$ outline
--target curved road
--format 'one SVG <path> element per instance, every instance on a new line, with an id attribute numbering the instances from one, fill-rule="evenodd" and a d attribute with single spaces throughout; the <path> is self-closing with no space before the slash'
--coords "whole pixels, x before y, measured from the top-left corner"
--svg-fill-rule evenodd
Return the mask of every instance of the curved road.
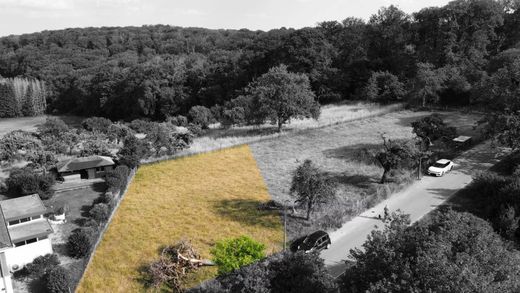
<path id="1" fill-rule="evenodd" d="M 418 220 L 442 204 L 454 194 L 472 181 L 472 175 L 479 171 L 486 171 L 508 153 L 507 149 L 491 147 L 489 141 L 478 145 L 462 154 L 454 160 L 455 166 L 453 171 L 442 177 L 425 176 L 404 190 L 393 195 L 389 198 L 346 223 L 341 228 L 330 234 L 332 244 L 330 248 L 321 252 L 321 256 L 330 272 L 335 278 L 341 275 L 345 269 L 345 262 L 349 257 L 349 250 L 356 247 L 360 248 L 374 228 L 383 228 L 383 223 L 377 218 L 378 214 L 383 215 L 384 206 L 387 206 L 390 212 L 398 209 L 410 215 L 412 223 Z"/>

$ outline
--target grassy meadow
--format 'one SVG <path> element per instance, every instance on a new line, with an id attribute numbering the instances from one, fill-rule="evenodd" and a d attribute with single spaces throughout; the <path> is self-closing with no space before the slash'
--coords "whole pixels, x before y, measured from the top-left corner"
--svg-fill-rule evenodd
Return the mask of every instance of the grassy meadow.
<path id="1" fill-rule="evenodd" d="M 270 199 L 268 192 L 248 146 L 241 146 L 219 151 L 141 166 L 102 240 L 78 287 L 77 292 L 142 292 L 147 290 L 142 280 L 143 276 L 140 272 L 144 265 L 158 258 L 161 248 L 183 239 L 188 239 L 204 258 L 210 258 L 209 251 L 216 241 L 226 238 L 247 235 L 267 245 L 267 253 L 273 253 L 281 249 L 283 240 L 283 230 L 278 213 L 257 210 L 257 205 Z M 216 275 L 216 267 L 205 267 L 192 276 L 186 285 L 193 285 Z"/>
<path id="2" fill-rule="evenodd" d="M 284 125 L 282 133 L 277 133 L 277 126 L 268 123 L 257 126 L 236 126 L 229 128 L 221 128 L 219 124 L 214 124 L 201 137 L 196 137 L 190 147 L 177 153 L 176 157 L 212 151 L 243 144 L 247 144 L 268 139 L 275 139 L 296 132 L 304 130 L 315 129 L 357 120 L 365 118 L 378 116 L 397 111 L 403 108 L 403 104 L 380 105 L 371 103 L 359 102 L 353 102 L 342 104 L 333 104 L 322 106 L 321 110 L 321 114 L 318 120 L 310 119 L 295 119 Z M 165 159 L 163 158 L 155 158 L 149 161 L 155 161 Z"/>
<path id="3" fill-rule="evenodd" d="M 406 172 L 398 175 L 395 182 L 382 185 L 379 181 L 383 172 L 382 168 L 363 157 L 363 149 L 379 147 L 382 143 L 381 134 L 391 139 L 413 138 L 412 129 L 410 123 L 432 113 L 428 112 L 404 110 L 384 115 L 316 129 L 305 130 L 275 139 L 260 141 L 250 145 L 269 190 L 270 195 L 277 201 L 292 204 L 294 199 L 289 196 L 289 192 L 293 171 L 307 159 L 311 159 L 319 168 L 325 172 L 338 183 L 338 191 L 336 200 L 325 206 L 313 216 L 312 221 L 305 221 L 298 217 L 305 215 L 303 211 L 298 210 L 297 217 L 288 217 L 288 229 L 289 239 L 320 229 L 336 230 L 343 223 L 349 220 L 393 193 L 404 188 L 414 179 L 415 173 Z M 480 117 L 476 115 L 453 112 L 439 112 L 447 123 L 458 128 L 459 134 L 474 135 L 473 125 Z"/>

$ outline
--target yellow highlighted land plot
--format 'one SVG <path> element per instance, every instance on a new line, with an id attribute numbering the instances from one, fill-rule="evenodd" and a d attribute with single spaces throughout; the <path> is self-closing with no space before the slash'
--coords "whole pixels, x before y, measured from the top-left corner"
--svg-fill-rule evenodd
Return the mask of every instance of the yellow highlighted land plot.
<path id="1" fill-rule="evenodd" d="M 248 145 L 233 148 L 141 166 L 102 240 L 78 287 L 76 292 L 136 292 L 155 291 L 146 287 L 144 283 L 142 270 L 145 265 L 158 258 L 162 247 L 184 239 L 189 240 L 204 258 L 210 258 L 210 250 L 216 241 L 226 238 L 247 235 L 266 245 L 268 255 L 281 250 L 283 239 L 283 227 L 278 213 L 258 210 L 257 205 L 270 199 L 268 191 Z M 216 275 L 216 267 L 205 267 L 191 275 L 186 285 L 191 286 Z"/>

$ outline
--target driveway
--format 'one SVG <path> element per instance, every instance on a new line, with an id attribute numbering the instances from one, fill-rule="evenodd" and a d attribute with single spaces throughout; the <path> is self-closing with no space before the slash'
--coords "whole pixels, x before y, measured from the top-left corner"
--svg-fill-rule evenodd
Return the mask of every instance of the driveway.
<path id="1" fill-rule="evenodd" d="M 321 254 L 330 273 L 335 277 L 341 275 L 345 269 L 345 261 L 349 258 L 351 248 L 360 248 L 372 230 L 382 228 L 383 224 L 378 218 L 379 214 L 383 215 L 384 206 L 387 206 L 390 212 L 398 209 L 410 215 L 412 223 L 417 221 L 443 203 L 459 190 L 463 188 L 472 181 L 472 175 L 480 171 L 485 171 L 495 164 L 508 153 L 508 149 L 491 147 L 490 142 L 485 142 L 465 152 L 454 160 L 455 166 L 453 171 L 442 177 L 425 176 L 421 179 L 406 189 L 393 195 L 376 206 L 353 219 L 331 234 L 332 245 L 328 250 L 324 250 Z"/>

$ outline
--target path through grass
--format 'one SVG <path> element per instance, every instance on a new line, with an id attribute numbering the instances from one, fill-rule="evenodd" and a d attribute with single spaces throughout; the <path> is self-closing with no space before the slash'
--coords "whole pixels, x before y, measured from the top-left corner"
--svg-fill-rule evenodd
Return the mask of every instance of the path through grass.
<path id="1" fill-rule="evenodd" d="M 138 171 L 120 207 L 96 252 L 76 292 L 139 292 L 145 290 L 139 271 L 142 266 L 157 258 L 161 247 L 178 241 L 183 238 L 190 240 L 203 257 L 210 258 L 209 250 L 217 240 L 246 234 L 266 244 L 268 253 L 273 253 L 281 249 L 283 238 L 281 222 L 277 213 L 258 211 L 256 205 L 269 199 L 268 192 L 248 146 L 243 146 L 220 151 L 142 166 Z M 194 285 L 205 279 L 215 276 L 216 268 L 204 268 L 191 278 L 188 285 Z"/>

